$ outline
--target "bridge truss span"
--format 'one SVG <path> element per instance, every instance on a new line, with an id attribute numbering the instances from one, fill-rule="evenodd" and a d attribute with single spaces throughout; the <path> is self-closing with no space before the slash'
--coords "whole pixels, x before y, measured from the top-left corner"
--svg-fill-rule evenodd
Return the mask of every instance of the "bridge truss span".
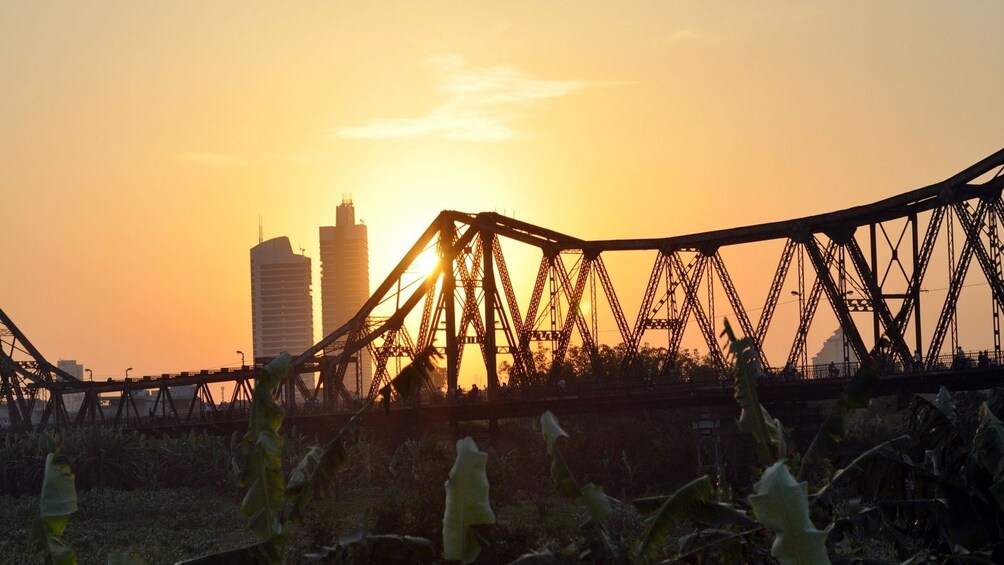
<path id="1" fill-rule="evenodd" d="M 313 387 L 292 378 L 278 394 L 288 412 L 345 408 L 378 391 L 416 352 L 433 345 L 443 354 L 441 381 L 428 390 L 433 397 L 472 381 L 482 383 L 488 399 L 501 399 L 507 391 L 548 387 L 573 378 L 608 384 L 634 379 L 684 385 L 725 378 L 727 363 L 719 339 L 723 318 L 756 343 L 765 372 L 782 378 L 821 379 L 832 375 L 811 366 L 808 356 L 829 336 L 839 344 L 839 376 L 853 371 L 860 359 L 878 356 L 889 372 L 932 372 L 950 368 L 952 357 L 969 343 L 984 351 L 988 363 L 1002 364 L 1000 317 L 1004 304 L 1001 235 L 1004 230 L 1004 153 L 1003 149 L 946 180 L 862 206 L 785 221 L 661 238 L 602 240 L 581 239 L 495 213 L 441 212 L 352 319 L 293 360 L 297 372 L 317 374 Z M 247 400 L 255 368 L 232 373 L 165 377 L 154 383 L 102 383 L 106 395 L 117 391 L 122 398 L 113 418 L 96 409 L 55 417 L 54 421 L 120 420 L 127 391 L 163 387 L 160 413 L 179 421 L 219 410 L 232 410 Z M 46 389 L 54 414 L 60 414 L 60 395 L 87 391 L 89 385 L 29 370 L 30 363 L 15 361 L 4 340 L 2 402 L 17 407 L 19 420 L 30 422 L 25 403 L 34 390 Z M 173 384 L 197 387 L 188 411 L 170 404 Z M 362 383 L 355 367 L 365 347 L 376 364 L 372 383 Z M 212 398 L 208 381 L 232 383 L 231 399 Z M 48 368 L 39 355 L 31 359 L 37 367 Z M 703 373 L 691 362 L 700 356 Z M 435 257 L 434 268 L 422 267 Z"/>

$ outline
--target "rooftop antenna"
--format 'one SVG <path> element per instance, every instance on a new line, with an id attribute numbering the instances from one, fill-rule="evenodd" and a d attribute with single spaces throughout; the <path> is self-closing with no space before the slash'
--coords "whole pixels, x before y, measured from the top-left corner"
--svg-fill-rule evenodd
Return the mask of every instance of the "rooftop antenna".
<path id="1" fill-rule="evenodd" d="M 260 245 L 263 241 L 263 235 L 262 218 L 261 214 L 259 214 L 259 243 Z"/>

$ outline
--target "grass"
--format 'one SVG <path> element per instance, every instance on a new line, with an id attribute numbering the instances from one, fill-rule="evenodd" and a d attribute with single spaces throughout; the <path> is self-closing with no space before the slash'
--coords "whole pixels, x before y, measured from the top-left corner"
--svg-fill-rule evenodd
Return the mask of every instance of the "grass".
<path id="1" fill-rule="evenodd" d="M 254 541 L 239 513 L 237 501 L 222 496 L 211 490 L 174 489 L 154 491 L 130 491 L 96 490 L 78 493 L 78 511 L 71 516 L 63 539 L 76 551 L 80 564 L 106 564 L 110 553 L 132 551 L 143 557 L 148 564 L 170 563 L 215 551 L 239 546 Z M 11 497 L 0 497 L 0 524 L 5 524 L 0 533 L 0 564 L 36 564 L 39 559 L 28 554 L 28 531 L 38 514 L 38 496 Z"/>
<path id="2" fill-rule="evenodd" d="M 183 489 L 122 491 L 97 489 L 78 493 L 78 511 L 71 516 L 63 539 L 76 551 L 80 564 L 106 564 L 110 553 L 134 551 L 150 565 L 167 564 L 255 542 L 239 510 L 239 501 L 208 489 Z M 497 508 L 499 523 L 493 527 L 493 546 L 487 549 L 480 563 L 507 563 L 522 553 L 548 545 L 564 546 L 574 538 L 580 523 L 588 516 L 580 506 L 556 497 L 548 500 L 543 508 L 527 503 Z M 308 513 L 307 520 L 286 541 L 285 562 L 296 562 L 303 554 L 334 543 L 341 537 L 360 532 L 365 513 L 380 503 L 380 488 L 352 489 L 319 502 L 317 508 Z M 28 531 L 38 512 L 38 498 L 34 496 L 0 497 L 0 563 L 7 565 L 35 564 L 39 560 L 27 553 Z"/>

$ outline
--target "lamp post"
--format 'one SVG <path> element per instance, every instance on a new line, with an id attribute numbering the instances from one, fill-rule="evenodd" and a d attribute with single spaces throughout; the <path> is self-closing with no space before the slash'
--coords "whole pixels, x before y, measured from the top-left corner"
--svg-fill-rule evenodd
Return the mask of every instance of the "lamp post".
<path id="1" fill-rule="evenodd" d="M 93 381 L 93 373 L 91 369 L 85 369 L 85 372 L 88 373 L 90 382 L 91 381 Z"/>
<path id="2" fill-rule="evenodd" d="M 129 375 L 129 371 L 130 371 L 134 368 L 130 367 L 125 370 L 125 378 L 128 379 Z"/>
<path id="3" fill-rule="evenodd" d="M 245 357 L 243 352 L 239 350 L 235 351 L 241 358 L 241 365 L 242 369 L 245 368 Z"/>

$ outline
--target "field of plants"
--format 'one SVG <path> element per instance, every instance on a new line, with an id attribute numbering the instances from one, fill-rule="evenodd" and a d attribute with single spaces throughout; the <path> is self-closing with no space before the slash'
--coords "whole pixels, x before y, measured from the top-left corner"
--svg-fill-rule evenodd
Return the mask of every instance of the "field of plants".
<path id="1" fill-rule="evenodd" d="M 718 476 L 696 476 L 696 455 L 691 427 L 693 414 L 655 412 L 627 415 L 557 419 L 547 412 L 536 422 L 503 422 L 497 434 L 471 426 L 459 442 L 430 436 L 391 446 L 370 435 L 357 418 L 323 446 L 282 427 L 283 414 L 270 393 L 288 375 L 288 358 L 269 365 L 259 383 L 248 433 L 241 439 L 197 435 L 156 439 L 105 428 L 77 429 L 57 437 L 43 433 L 5 437 L 0 447 L 0 563 L 438 563 L 743 563 L 997 563 L 1004 562 L 1004 428 L 996 416 L 1004 405 L 997 391 L 870 401 L 878 374 L 866 366 L 831 407 L 820 433 L 807 445 L 795 445 L 786 429 L 758 401 L 755 384 L 760 371 L 748 341 L 728 336 L 734 371 L 738 425 L 737 458 Z M 428 376 L 433 360 L 429 351 L 381 391 L 383 398 L 408 397 Z M 359 411 L 375 418 L 373 406 Z"/>
<path id="2" fill-rule="evenodd" d="M 91 428 L 65 433 L 62 452 L 75 472 L 79 510 L 73 514 L 62 538 L 83 563 L 106 563 L 108 552 L 136 551 L 149 563 L 170 563 L 255 542 L 239 506 L 244 493 L 237 487 L 237 473 L 230 463 L 230 438 L 201 435 L 154 439 L 106 428 Z M 371 533 L 403 533 L 440 540 L 445 500 L 443 485 L 455 457 L 454 442 L 441 434 L 389 445 L 363 431 L 347 447 L 347 466 L 338 472 L 325 498 L 315 500 L 306 520 L 285 543 L 287 563 L 308 551 L 361 532 L 366 519 Z M 557 496 L 550 481 L 546 447 L 535 422 L 503 422 L 496 436 L 490 439 L 486 428 L 474 426 L 463 428 L 489 456 L 486 469 L 491 499 L 498 521 L 487 534 L 493 540 L 478 562 L 507 563 L 528 550 L 545 546 L 549 541 L 571 543 L 587 513 L 577 505 Z M 663 412 L 630 416 L 578 417 L 562 423 L 570 432 L 568 462 L 615 497 L 624 500 L 666 492 L 694 475 L 695 465 L 688 418 Z M 46 454 L 55 446 L 49 435 L 35 434 L 1 444 L 0 463 L 4 486 L 0 501 L 0 563 L 37 563 L 40 559 L 28 556 L 29 531 L 37 517 Z M 293 430 L 283 431 L 283 466 L 288 472 L 307 451 L 309 442 Z M 618 517 L 626 527 L 640 528 L 640 518 L 631 506 L 624 505 Z"/>

